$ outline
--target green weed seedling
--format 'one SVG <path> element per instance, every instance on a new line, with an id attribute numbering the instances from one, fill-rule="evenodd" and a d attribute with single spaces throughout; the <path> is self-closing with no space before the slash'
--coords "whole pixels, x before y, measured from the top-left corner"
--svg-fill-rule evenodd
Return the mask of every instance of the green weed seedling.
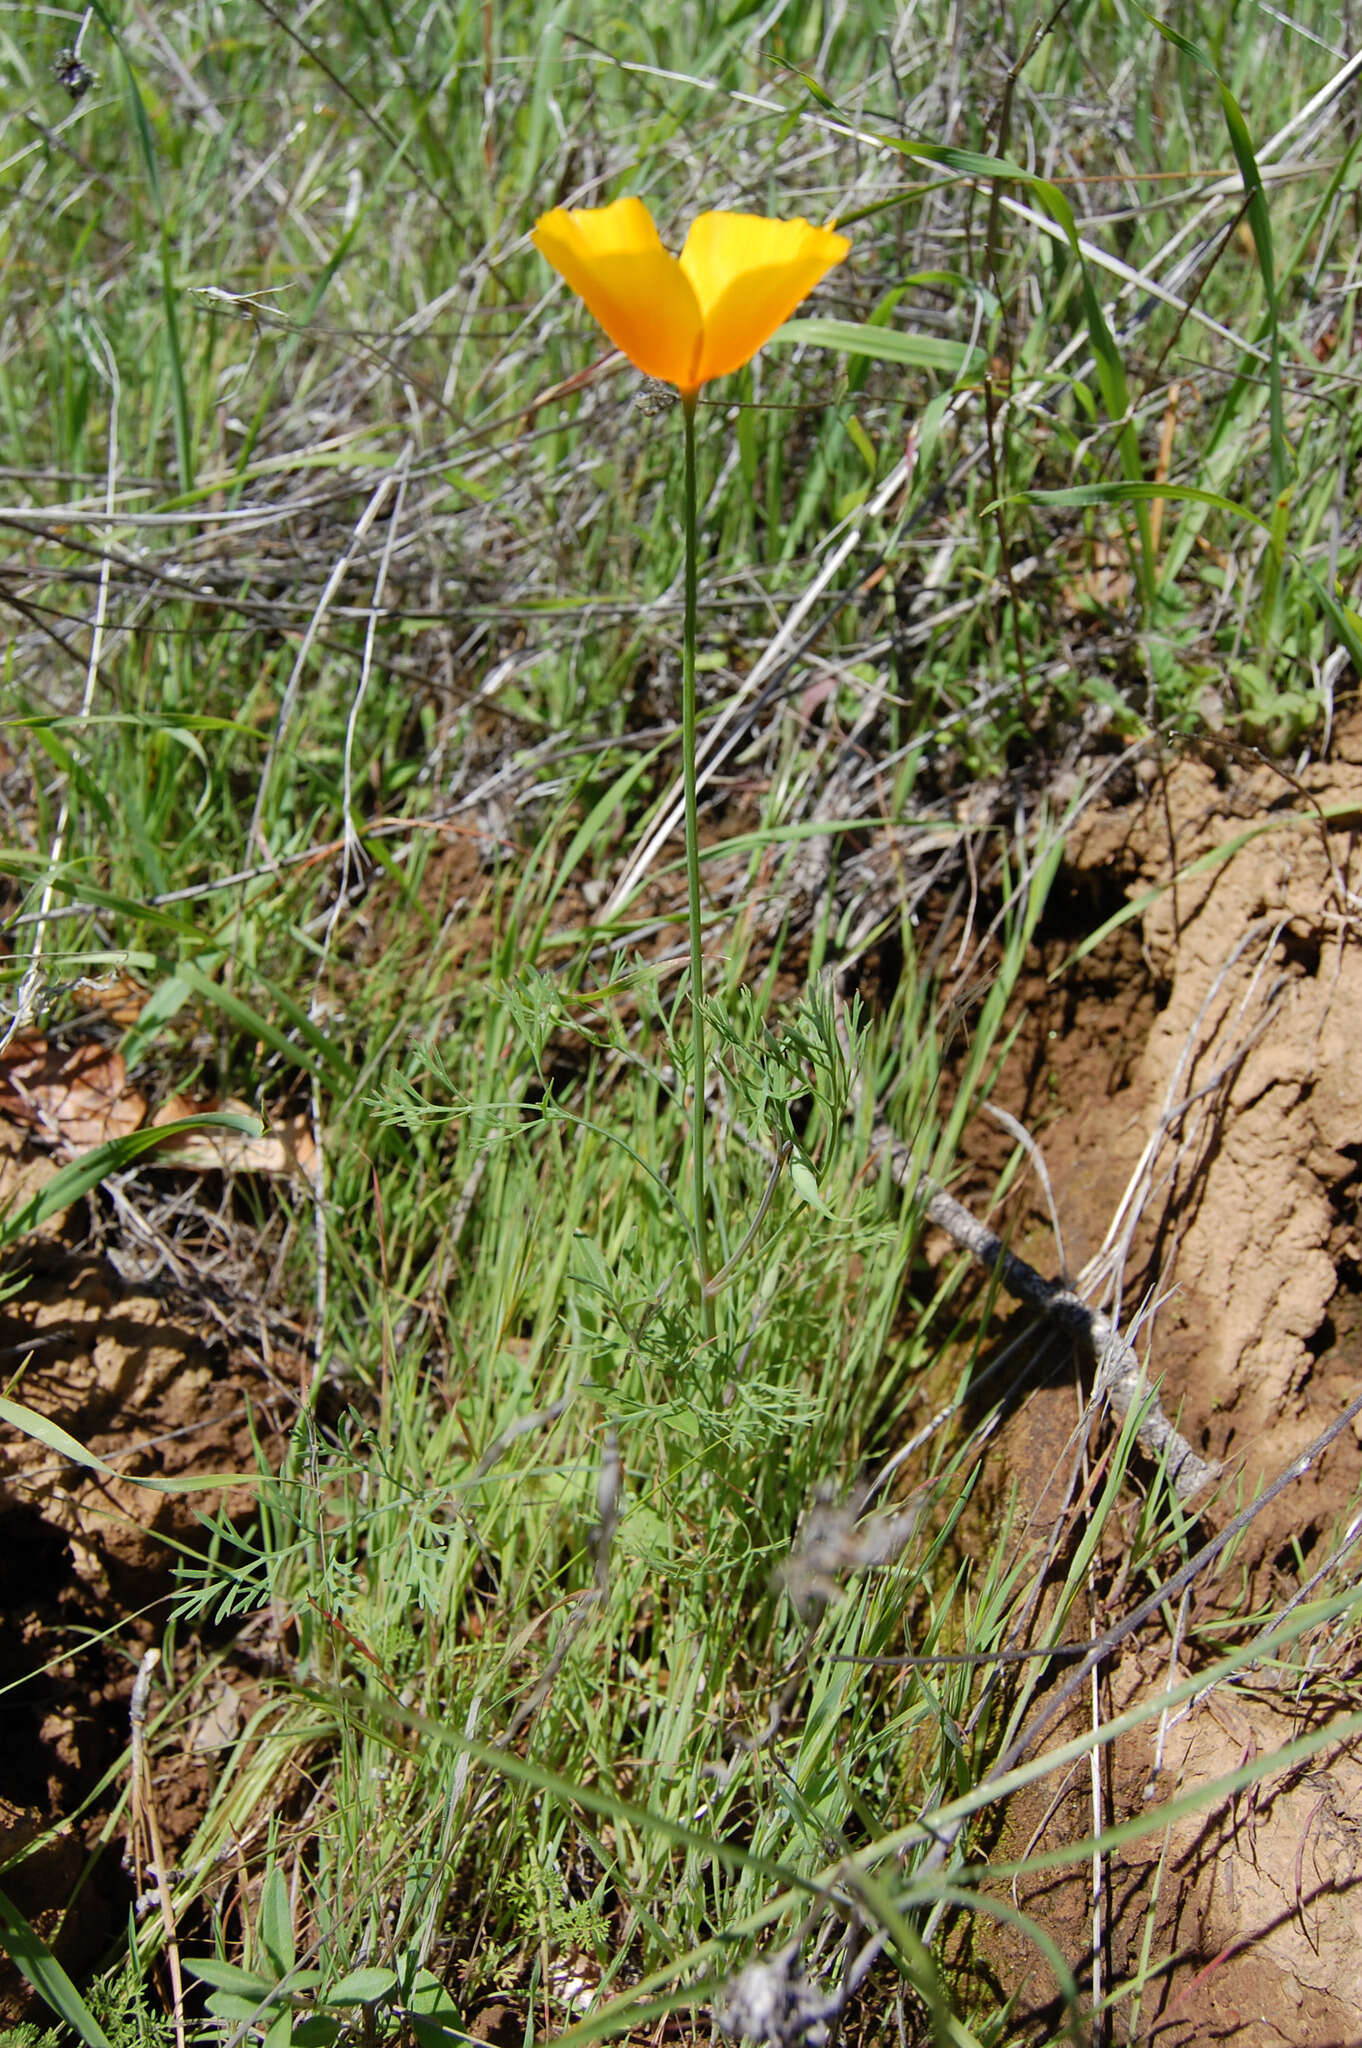
<path id="1" fill-rule="evenodd" d="M 360 1967 L 332 1977 L 320 1968 L 302 1966 L 297 1949 L 288 1881 L 280 1864 L 271 1860 L 262 1885 L 250 1965 L 237 1965 L 219 1957 L 185 1957 L 184 1969 L 210 1988 L 206 2009 L 234 2039 L 259 2038 L 270 2048 L 330 2048 L 345 2035 L 369 2042 L 392 2032 L 400 2019 L 424 2048 L 445 2048 L 445 2044 L 466 2039 L 455 2008 L 434 1974 L 409 1961 L 405 1971 L 390 1967 Z"/>

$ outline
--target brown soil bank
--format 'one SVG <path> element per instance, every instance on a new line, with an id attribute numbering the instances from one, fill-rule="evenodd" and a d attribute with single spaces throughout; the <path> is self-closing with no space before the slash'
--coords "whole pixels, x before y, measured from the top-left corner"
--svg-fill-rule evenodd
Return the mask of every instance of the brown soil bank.
<path id="1" fill-rule="evenodd" d="M 1158 1008 L 1125 1090 L 1077 1107 L 1086 1148 L 1111 1173 L 1130 1171 L 1097 1259 L 1125 1282 L 1126 1301 L 1157 1281 L 1160 1297 L 1149 1324 L 1157 1367 L 1203 1449 L 1244 1466 L 1249 1483 L 1280 1467 L 1315 1436 L 1330 1402 L 1355 1385 L 1356 1346 L 1344 1344 L 1330 1314 L 1337 1299 L 1347 1321 L 1362 1259 L 1357 1208 L 1362 1142 L 1362 733 L 1361 718 L 1339 737 L 1335 761 L 1289 780 L 1270 767 L 1236 768 L 1185 758 L 1151 780 L 1142 802 L 1126 814 L 1094 812 L 1077 831 L 1070 854 L 1079 872 L 1114 868 L 1140 911 L 1139 932 Z"/>
<path id="2" fill-rule="evenodd" d="M 268 1382 L 263 1366 L 185 1300 L 177 1304 L 155 1286 L 123 1282 L 109 1260 L 62 1248 L 55 1228 L 27 1252 L 27 1285 L 0 1308 L 0 1347 L 6 1391 L 105 1463 L 95 1470 L 75 1464 L 32 1435 L 7 1427 L 0 1434 L 0 1858 L 23 1858 L 4 1876 L 3 1889 L 76 1977 L 85 1975 L 118 1938 L 144 1876 L 124 1854 L 130 1823 L 123 1799 L 133 1677 L 143 1651 L 162 1640 L 176 1557 L 204 1547 L 199 1510 L 251 1515 L 253 1490 L 158 1491 L 139 1480 L 175 1484 L 201 1474 L 255 1472 L 257 1440 L 277 1456 L 276 1409 L 291 1419 L 292 1403 Z M 201 1726 L 184 1731 L 183 1754 L 156 1768 L 159 1825 L 169 1854 L 191 1834 L 208 1793 L 211 1756 Z M 8 1959 L 0 1955 L 0 2024 L 51 2018 Z M 0 1121 L 0 1196 L 7 1189 L 4 1167 L 23 1156 L 24 1136 Z M 201 1646 L 180 1645 L 175 1679 L 198 1667 Z M 192 1694 L 201 1725 L 210 1695 Z M 47 1171 L 48 1161 L 29 1156 L 26 1167 Z"/>
<path id="3" fill-rule="evenodd" d="M 1090 808 L 1067 850 L 1072 937 L 1051 931 L 998 1099 L 1036 1133 L 1050 1174 L 1069 1263 L 1116 1297 L 1189 1441 L 1239 1476 L 1244 1501 L 1318 1437 L 1362 1383 L 1362 1224 L 1362 716 L 1337 735 L 1331 760 L 1295 776 L 1229 752 L 1184 755 L 1146 769 L 1134 803 Z M 1136 2038 L 1164 2043 L 1362 2043 L 1362 1780 L 1356 1755 L 1336 1748 L 1112 1860 L 1096 1938 L 1089 1875 L 1039 1878 L 1016 1897 L 1055 1937 L 1082 1984 L 1091 1984 L 1095 1946 L 1107 1986 L 1136 1976 L 1150 1929 L 1149 1959 L 1178 1958 L 1146 1986 Z M 1357 1704 L 1353 1650 L 1319 1644 L 1310 1688 L 1289 1698 L 1270 1679 L 1182 1710 L 1160 1734 L 1129 1737 L 1107 1759 L 1107 1822 L 1138 1814 L 1150 1797 L 1190 1792 Z M 1241 1616 L 1268 1599 L 1279 1610 L 1335 1548 L 1358 1508 L 1362 1447 L 1348 1430 L 1252 1524 L 1229 1585 L 1201 1594 L 1202 1618 L 1232 1597 Z M 997 1853 L 1007 1858 L 1086 1837 L 1094 1823 L 1086 1769 L 1063 1797 L 1050 1785 L 1009 1812 Z M 1011 1461 L 1036 1509 L 1075 1419 L 1072 1389 L 1042 1389 L 1012 1425 Z M 1036 2038 L 1059 2018 L 1034 1950 L 999 1939 L 992 1948 L 1002 1989 L 1022 1992 L 1017 2038 Z M 1198 1667 L 1153 1642 L 1113 1673 L 1103 1711 L 1113 1715 Z M 1037 1204 L 1013 1241 L 1046 1271 L 1057 1265 L 1051 1224 Z M 1053 974 L 1105 909 L 1123 900 L 1131 914 L 1067 974 Z"/>

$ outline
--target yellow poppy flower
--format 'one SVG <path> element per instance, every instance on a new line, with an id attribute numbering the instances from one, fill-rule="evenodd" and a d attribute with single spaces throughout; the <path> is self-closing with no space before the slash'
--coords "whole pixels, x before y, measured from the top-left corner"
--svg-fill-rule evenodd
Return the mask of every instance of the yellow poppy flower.
<path id="1" fill-rule="evenodd" d="M 676 386 L 690 398 L 705 381 L 727 374 L 749 361 L 829 270 L 844 259 L 851 246 L 847 237 L 808 222 L 726 212 L 704 213 L 693 222 L 679 260 L 664 249 L 647 208 L 636 198 L 623 198 L 602 209 L 553 209 L 536 223 L 531 240 L 586 305 L 610 339 L 645 375 Z"/>

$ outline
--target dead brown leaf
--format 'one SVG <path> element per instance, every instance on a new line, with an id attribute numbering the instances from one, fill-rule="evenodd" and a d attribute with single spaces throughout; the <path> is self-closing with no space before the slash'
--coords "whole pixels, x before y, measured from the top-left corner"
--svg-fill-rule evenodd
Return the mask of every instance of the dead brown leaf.
<path id="1" fill-rule="evenodd" d="M 195 1753 L 221 1750 L 230 1747 L 239 1732 L 242 1719 L 241 1694 L 229 1683 L 223 1681 L 214 1690 L 205 1709 L 191 1725 L 187 1736 L 189 1749 Z"/>
<path id="2" fill-rule="evenodd" d="M 140 1091 L 128 1085 L 125 1062 L 119 1052 L 93 1041 L 66 1047 L 49 1045 L 45 1039 L 36 1036 L 12 1042 L 0 1064 L 0 1110 L 14 1121 L 41 1131 L 75 1155 L 130 1134 L 142 1125 L 148 1104 Z"/>

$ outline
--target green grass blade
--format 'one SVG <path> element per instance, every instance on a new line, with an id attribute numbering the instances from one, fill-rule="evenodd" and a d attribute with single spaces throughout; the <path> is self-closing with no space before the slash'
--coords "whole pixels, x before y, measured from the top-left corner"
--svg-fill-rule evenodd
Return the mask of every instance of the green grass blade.
<path id="1" fill-rule="evenodd" d="M 225 1488 L 259 1483 L 261 1473 L 194 1473 L 161 1478 L 124 1472 L 90 1451 L 68 1432 L 45 1415 L 6 1396 L 0 1396 L 0 1420 L 62 1457 L 82 1467 L 120 1478 L 132 1485 L 167 1494 L 187 1494 L 200 1491 L 217 1492 Z"/>
<path id="2" fill-rule="evenodd" d="M 0 1890 L 0 1938 L 15 1965 L 48 2006 L 89 2048 L 112 2048 L 108 2038 L 70 1977 L 24 1916 L 15 1907 L 4 1892 Z"/>
<path id="3" fill-rule="evenodd" d="M 1163 38 L 1215 78 L 1231 145 L 1246 196 L 1248 221 L 1263 282 L 1267 308 L 1267 336 L 1270 354 L 1269 397 L 1271 487 L 1275 498 L 1287 490 L 1289 462 L 1284 426 L 1278 296 L 1272 226 L 1261 175 L 1245 117 L 1215 62 L 1196 43 L 1146 10 L 1141 10 Z"/>
<path id="4" fill-rule="evenodd" d="M 189 399 L 177 319 L 177 290 L 173 272 L 171 231 L 160 180 L 154 139 L 137 78 L 120 33 L 99 0 L 93 0 L 92 10 L 118 51 L 142 160 L 159 227 L 159 271 L 171 389 L 178 471 L 181 492 L 192 491 L 195 480 Z"/>
<path id="5" fill-rule="evenodd" d="M 158 1126 L 140 1130 L 97 1147 L 62 1168 L 39 1192 L 17 1209 L 11 1209 L 0 1218 L 0 1249 L 17 1243 L 112 1174 L 123 1170 L 139 1157 L 177 1136 L 201 1129 L 225 1129 L 250 1137 L 261 1137 L 264 1128 L 258 1119 L 225 1110 L 177 1120 Z"/>
<path id="6" fill-rule="evenodd" d="M 935 371 L 957 378 L 975 373 L 985 362 L 984 350 L 941 337 L 830 318 L 813 317 L 789 321 L 776 330 L 767 346 L 806 345 L 831 349 L 845 354 L 905 367 Z"/>

